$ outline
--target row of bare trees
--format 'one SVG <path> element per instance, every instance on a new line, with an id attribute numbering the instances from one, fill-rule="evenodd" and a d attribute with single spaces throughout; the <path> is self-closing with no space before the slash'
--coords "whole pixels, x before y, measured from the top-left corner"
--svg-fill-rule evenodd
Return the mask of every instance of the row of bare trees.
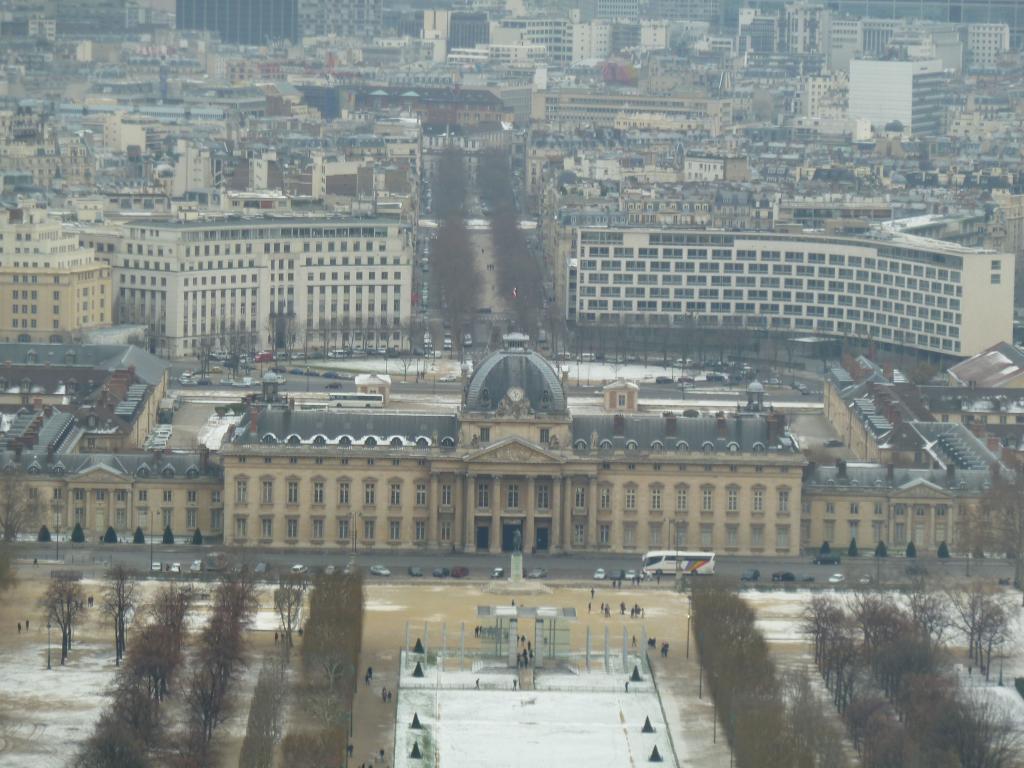
<path id="1" fill-rule="evenodd" d="M 92 734 L 82 746 L 72 763 L 77 768 L 141 768 L 150 764 L 154 756 L 169 753 L 162 721 L 162 704 L 167 696 L 182 660 L 186 633 L 186 617 L 192 601 L 191 593 L 174 584 L 159 591 L 148 605 L 137 612 L 145 618 L 144 626 L 135 633 L 131 648 L 117 674 L 110 708 L 101 715 Z M 111 577 L 106 588 L 107 596 L 116 589 L 117 578 Z"/>
<path id="2" fill-rule="evenodd" d="M 702 583 L 696 584 L 692 594 L 693 626 L 704 677 L 717 708 L 717 716 L 729 742 L 738 768 L 844 767 L 847 761 L 834 727 L 824 714 L 806 675 L 797 674 L 785 679 L 778 674 L 763 636 L 755 625 L 755 616 L 750 606 L 735 593 Z"/>
<path id="3" fill-rule="evenodd" d="M 513 296 L 512 307 L 518 327 L 529 333 L 541 320 L 544 304 L 543 268 L 539 261 L 531 252 L 524 234 L 519 227 L 519 214 L 514 192 L 509 153 L 505 150 L 493 149 L 481 153 L 477 168 L 477 182 L 481 199 L 488 205 L 493 249 L 496 257 L 498 285 L 505 296 Z"/>
<path id="4" fill-rule="evenodd" d="M 919 582 L 903 600 L 886 593 L 861 592 L 846 600 L 826 595 L 814 597 L 804 613 L 804 631 L 812 643 L 815 662 L 866 768 L 945 766 L 964 768 L 999 768 L 1015 765 L 1018 737 L 1005 717 L 988 702 L 959 687 L 956 679 L 945 672 L 949 641 L 957 632 L 967 639 L 970 664 L 983 667 L 987 679 L 993 654 L 1008 640 L 1009 615 L 1003 594 L 980 582 L 947 592 L 929 591 Z"/>
<path id="5" fill-rule="evenodd" d="M 293 728 L 283 738 L 282 748 L 285 764 L 327 768 L 338 765 L 338 756 L 343 754 L 350 738 L 351 713 L 357 678 L 362 639 L 364 607 L 362 575 L 358 573 L 348 574 L 324 574 L 317 577 L 309 597 L 308 617 L 303 626 L 301 649 L 302 682 L 297 687 L 297 715 L 292 718 Z"/>
<path id="6" fill-rule="evenodd" d="M 17 469 L 0 472 L 0 533 L 4 542 L 14 542 L 22 534 L 36 529 L 43 515 L 43 505 L 37 489 L 28 484 L 28 473 Z"/>
<path id="7" fill-rule="evenodd" d="M 440 297 L 444 315 L 457 339 L 471 329 L 481 289 L 481 279 L 464 219 L 465 182 L 464 158 L 460 150 L 450 149 L 443 152 L 438 162 L 433 186 L 436 190 L 434 204 L 439 224 L 431 261 L 432 295 Z"/>

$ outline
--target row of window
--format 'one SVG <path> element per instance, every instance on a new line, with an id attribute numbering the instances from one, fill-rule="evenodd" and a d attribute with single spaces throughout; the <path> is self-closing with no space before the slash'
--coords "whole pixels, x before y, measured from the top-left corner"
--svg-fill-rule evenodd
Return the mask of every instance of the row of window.
<path id="1" fill-rule="evenodd" d="M 155 517 L 150 522 L 148 508 L 137 509 L 137 521 L 130 521 L 127 508 L 119 507 L 115 509 L 113 519 L 106 522 L 113 525 L 117 530 L 127 532 L 134 524 L 146 531 L 149 531 L 151 522 L 154 528 L 159 525 L 159 530 L 154 530 L 154 533 L 159 533 L 166 527 L 175 527 L 174 510 L 170 508 L 163 508 L 158 512 L 154 512 Z M 77 524 L 88 530 L 90 526 L 88 510 L 85 506 L 75 506 L 72 511 L 71 525 Z M 200 527 L 198 508 L 190 507 L 185 510 L 185 528 L 190 532 Z M 210 512 L 210 531 L 220 531 L 223 527 L 223 510 L 213 508 Z"/>
<path id="2" fill-rule="evenodd" d="M 112 495 L 115 501 L 125 503 L 128 499 L 129 490 L 117 489 L 110 494 L 106 489 L 93 489 L 91 495 L 95 502 L 104 502 Z M 71 489 L 71 494 L 74 501 L 85 501 L 90 492 L 85 488 L 77 487 Z M 162 502 L 167 503 L 173 503 L 174 497 L 174 489 L 162 489 Z M 198 495 L 197 489 L 186 489 L 186 499 L 188 503 L 196 503 Z M 147 502 L 149 498 L 148 489 L 137 489 L 136 498 L 138 502 Z M 211 490 L 211 503 L 218 504 L 221 500 L 221 490 Z M 64 496 L 61 488 L 55 488 L 53 494 L 53 498 L 60 499 Z"/>
<path id="3" fill-rule="evenodd" d="M 506 509 L 520 509 L 524 484 L 516 481 L 501 482 Z M 666 488 L 659 483 L 647 487 L 647 508 L 652 511 L 664 511 L 666 503 Z M 486 509 L 491 507 L 493 485 L 491 480 L 477 480 L 475 491 L 476 509 Z M 552 485 L 546 482 L 540 482 L 535 485 L 533 505 L 536 509 L 550 509 L 552 501 Z M 699 488 L 700 512 L 715 513 L 717 489 L 715 485 L 704 485 Z M 756 485 L 749 493 L 749 507 L 754 514 L 763 514 L 766 510 L 767 488 Z M 741 507 L 742 489 L 737 484 L 725 487 L 725 512 L 738 513 Z M 681 483 L 673 488 L 675 511 L 684 513 L 690 511 L 690 487 Z M 363 507 L 376 506 L 378 482 L 372 478 L 361 482 Z M 401 507 L 403 496 L 403 482 L 390 480 L 387 484 L 387 504 L 393 507 Z M 622 501 L 625 511 L 637 511 L 639 486 L 628 483 L 623 489 Z M 262 506 L 275 504 L 275 479 L 261 479 L 259 502 Z M 326 505 L 326 480 L 315 479 L 311 481 L 310 500 L 313 505 Z M 597 490 L 598 510 L 611 511 L 613 502 L 613 487 L 603 484 Z M 346 507 L 352 505 L 352 483 L 346 480 L 337 483 L 337 505 Z M 285 480 L 285 503 L 291 505 L 300 504 L 300 480 Z M 239 477 L 235 482 L 235 503 L 243 506 L 249 502 L 249 479 Z M 790 513 L 790 488 L 781 488 L 776 491 L 776 511 L 780 514 Z M 587 485 L 575 485 L 572 497 L 574 509 L 587 510 Z M 414 493 L 415 507 L 425 507 L 428 502 L 428 486 L 426 482 L 416 482 Z M 453 484 L 440 483 L 440 504 L 445 508 L 453 505 Z"/>
<path id="4" fill-rule="evenodd" d="M 314 541 L 324 541 L 328 523 L 324 517 L 312 517 L 310 521 L 309 538 Z M 352 521 L 348 518 L 339 518 L 334 521 L 334 532 L 338 541 L 350 541 L 353 532 Z M 262 540 L 273 540 L 275 533 L 275 520 L 271 517 L 260 517 L 258 523 L 258 537 Z M 286 540 L 298 540 L 300 535 L 300 517 L 291 516 L 284 519 L 284 532 Z M 372 542 L 377 538 L 377 520 L 368 518 L 361 521 L 361 542 Z M 403 521 L 399 519 L 387 520 L 387 540 L 396 543 L 402 541 L 403 531 Z M 246 539 L 249 535 L 249 518 L 244 516 L 236 516 L 234 522 L 234 535 L 236 539 Z M 427 539 L 427 520 L 415 520 L 412 525 L 413 541 L 424 544 Z M 441 520 L 438 526 L 438 536 L 440 543 L 451 542 L 453 529 L 451 520 Z"/>

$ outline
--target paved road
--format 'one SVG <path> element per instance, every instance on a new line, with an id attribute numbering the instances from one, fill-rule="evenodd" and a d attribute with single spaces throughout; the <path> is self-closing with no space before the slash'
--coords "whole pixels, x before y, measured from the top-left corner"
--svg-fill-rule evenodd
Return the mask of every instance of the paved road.
<path id="1" fill-rule="evenodd" d="M 928 577 L 940 576 L 945 580 L 960 580 L 966 575 L 966 562 L 955 559 L 918 558 L 917 562 L 895 557 L 878 560 L 868 555 L 856 558 L 843 557 L 840 565 L 819 566 L 811 564 L 812 556 L 775 558 L 748 556 L 721 556 L 716 559 L 716 581 L 738 583 L 740 575 L 748 569 L 759 569 L 762 582 L 770 583 L 772 572 L 789 571 L 800 577 L 813 576 L 815 585 L 824 585 L 832 574 L 843 573 L 849 585 L 857 585 L 863 576 L 884 584 L 907 583 L 906 566 L 913 565 L 924 567 Z M 392 570 L 394 579 L 404 577 L 408 566 L 419 566 L 427 574 L 436 567 L 466 566 L 472 579 L 486 579 L 494 567 L 508 567 L 509 555 L 416 552 L 291 551 L 266 551 L 255 549 L 228 550 L 231 560 L 252 564 L 266 562 L 272 574 L 275 569 L 283 570 L 300 563 L 315 569 L 331 564 L 339 566 L 354 560 L 361 568 L 380 563 Z M 639 567 L 641 555 L 585 554 L 567 555 L 527 554 L 524 558 L 525 568 L 546 568 L 551 580 L 590 581 L 596 568 L 628 570 Z M 124 563 L 140 571 L 150 569 L 150 547 L 146 545 L 77 545 L 73 549 L 61 542 L 61 561 L 69 567 L 98 570 L 113 562 Z M 169 545 L 155 544 L 152 549 L 153 560 L 165 566 L 177 561 L 186 572 L 192 561 L 224 548 L 213 546 Z M 971 573 L 992 581 L 1013 576 L 1013 565 L 1009 561 L 992 559 L 971 562 Z M 53 561 L 55 545 L 25 543 L 17 545 L 17 556 L 23 560 Z"/>

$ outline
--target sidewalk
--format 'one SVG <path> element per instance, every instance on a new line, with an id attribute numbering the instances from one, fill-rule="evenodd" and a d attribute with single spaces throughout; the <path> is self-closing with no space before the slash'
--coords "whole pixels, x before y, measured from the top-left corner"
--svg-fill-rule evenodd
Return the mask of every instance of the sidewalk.
<path id="1" fill-rule="evenodd" d="M 391 766 L 394 746 L 395 715 L 398 696 L 398 650 L 375 652 L 364 638 L 356 693 L 353 704 L 353 733 L 352 738 L 353 752 L 346 765 L 357 768 L 364 763 L 375 768 Z M 363 683 L 367 667 L 373 667 L 373 679 L 368 686 Z M 382 699 L 381 692 L 384 687 L 393 692 L 391 701 L 386 703 Z M 385 758 L 382 762 L 379 752 L 384 749 Z"/>

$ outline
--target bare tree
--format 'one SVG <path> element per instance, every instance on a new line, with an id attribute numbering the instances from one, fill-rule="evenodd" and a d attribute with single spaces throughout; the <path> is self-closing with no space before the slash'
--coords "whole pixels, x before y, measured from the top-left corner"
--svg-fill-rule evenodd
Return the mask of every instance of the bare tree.
<path id="1" fill-rule="evenodd" d="M 36 489 L 30 486 L 27 473 L 18 470 L 0 472 L 0 525 L 3 541 L 14 542 L 21 533 L 37 528 L 41 513 L 41 504 Z"/>
<path id="2" fill-rule="evenodd" d="M 972 661 L 981 665 L 985 624 L 989 610 L 988 605 L 992 596 L 992 588 L 980 582 L 973 582 L 964 588 L 948 591 L 947 595 L 952 609 L 954 625 L 963 633 L 967 640 L 969 667 L 970 672 Z"/>
<path id="3" fill-rule="evenodd" d="M 116 658 L 115 663 L 119 665 L 124 655 L 126 646 L 127 628 L 133 618 L 136 608 L 136 573 L 121 564 L 117 564 L 108 572 L 106 585 L 101 598 L 102 611 L 112 622 L 115 634 L 115 648 Z"/>
<path id="4" fill-rule="evenodd" d="M 298 622 L 308 584 L 304 574 L 288 574 L 280 576 L 278 588 L 274 592 L 274 604 L 279 616 L 286 644 L 290 648 L 293 644 L 293 632 L 298 626 Z"/>
<path id="5" fill-rule="evenodd" d="M 48 621 L 56 625 L 61 630 L 61 665 L 65 664 L 71 648 L 76 624 L 83 602 L 83 593 L 81 585 L 77 581 L 63 578 L 53 578 L 44 594 L 43 605 L 46 610 Z"/>
<path id="6" fill-rule="evenodd" d="M 16 583 L 16 578 L 13 571 L 11 548 L 5 544 L 0 543 L 0 592 L 1 592 L 13 587 Z"/>
<path id="7" fill-rule="evenodd" d="M 283 734 L 283 710 L 286 693 L 286 677 L 283 656 L 273 655 L 264 660 L 252 697 L 245 736 L 242 745 L 239 760 L 239 768 L 273 768 L 275 748 Z"/>
<path id="8" fill-rule="evenodd" d="M 980 507 L 991 536 L 992 545 L 997 546 L 1009 556 L 1013 558 L 1015 571 L 1015 586 L 1022 591 L 1022 605 L 1024 605 L 1024 473 L 1018 470 L 1008 474 L 998 473 L 994 476 L 992 486 L 983 499 Z"/>
<path id="9" fill-rule="evenodd" d="M 923 579 L 916 579 L 908 596 L 908 608 L 911 620 L 922 637 L 927 640 L 935 647 L 941 647 L 947 634 L 953 626 L 953 621 L 950 613 L 946 596 L 938 591 L 927 589 Z"/>

